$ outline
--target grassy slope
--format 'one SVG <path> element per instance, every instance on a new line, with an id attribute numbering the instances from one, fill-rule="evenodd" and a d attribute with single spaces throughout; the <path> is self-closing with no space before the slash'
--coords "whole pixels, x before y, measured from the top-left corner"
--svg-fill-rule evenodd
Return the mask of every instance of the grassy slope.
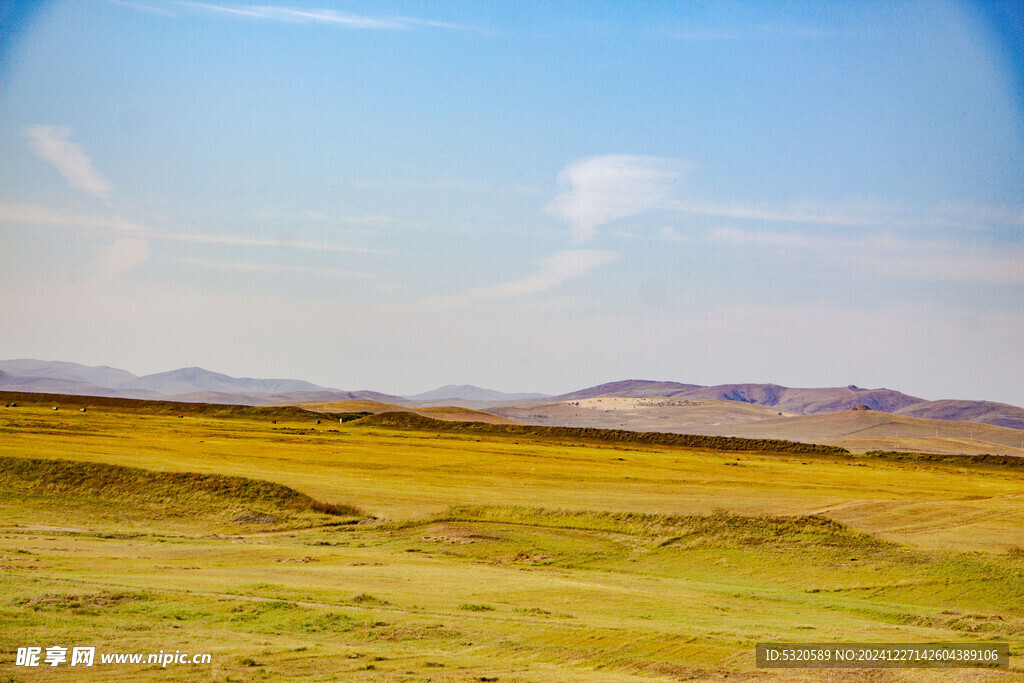
<path id="1" fill-rule="evenodd" d="M 86 526 L 100 524 L 134 531 L 184 533 L 194 529 L 205 531 L 238 531 L 250 523 L 265 529 L 302 527 L 343 523 L 366 517 L 359 509 L 351 506 L 322 503 L 294 490 L 275 483 L 246 478 L 204 474 L 153 471 L 134 467 L 60 460 L 0 457 L 0 505 L 6 512 L 8 521 L 24 519 L 38 525 L 44 522 L 65 523 L 71 516 Z"/>
<path id="2" fill-rule="evenodd" d="M 1024 492 L 1021 474 L 992 467 L 767 454 L 736 454 L 643 444 L 583 443 L 572 439 L 391 429 L 263 419 L 131 414 L 96 409 L 86 413 L 20 408 L 0 412 L 1 454 L 92 461 L 170 471 L 186 471 L 268 479 L 299 490 L 319 500 L 350 503 L 382 518 L 405 518 L 435 513 L 455 503 L 503 503 L 590 510 L 620 510 L 670 514 L 704 513 L 718 507 L 745 514 L 796 514 L 843 505 L 829 515 L 869 532 L 883 532 L 888 540 L 970 549 L 997 548 L 1017 544 L 1024 517 L 1016 496 Z M 914 525 L 893 524 L 906 512 L 913 512 Z M 863 513 L 878 510 L 884 513 L 876 519 Z"/>
<path id="3" fill-rule="evenodd" d="M 94 410 L 84 414 L 21 408 L 0 413 L 0 455 L 96 461 L 170 471 L 246 475 L 284 484 L 319 499 L 351 502 L 394 522 L 269 535 L 257 528 L 231 538 L 200 538 L 222 528 L 217 514 L 195 517 L 185 535 L 156 511 L 145 522 L 157 534 L 123 535 L 139 501 L 107 499 L 123 516 L 106 518 L 57 490 L 0 508 L 7 527 L 0 542 L 0 676 L 25 674 L 9 666 L 15 647 L 36 642 L 88 641 L 112 649 L 155 651 L 170 647 L 215 653 L 213 669 L 105 669 L 104 679 L 257 680 L 471 680 L 497 676 L 503 681 L 702 679 L 753 669 L 753 644 L 761 640 L 926 641 L 1008 639 L 1019 656 L 1024 645 L 1024 553 L 1004 549 L 1023 544 L 1019 506 L 1024 480 L 1019 469 L 939 463 L 701 451 L 648 444 L 581 443 L 565 438 L 428 432 L 267 420 L 263 417 L 161 416 Z M 22 525 L 56 510 L 63 525 L 87 530 L 83 533 L 34 531 Z M 818 517 L 777 518 L 824 508 L 828 517 L 850 517 L 852 528 Z M 949 680 L 943 675 L 897 673 L 890 680 Z M 91 495 L 99 502 L 107 489 L 93 485 Z M 163 492 L 170 504 L 181 493 Z"/>

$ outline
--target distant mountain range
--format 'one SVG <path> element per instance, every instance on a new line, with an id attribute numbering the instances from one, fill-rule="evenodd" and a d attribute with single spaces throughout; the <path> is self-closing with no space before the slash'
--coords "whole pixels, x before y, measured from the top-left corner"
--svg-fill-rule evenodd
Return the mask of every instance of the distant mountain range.
<path id="1" fill-rule="evenodd" d="M 732 384 L 709 386 L 640 380 L 625 380 L 601 385 L 559 396 L 557 400 L 577 400 L 604 396 L 638 398 L 653 397 L 684 398 L 698 400 L 728 400 L 774 407 L 784 411 L 806 415 L 852 409 L 861 406 L 884 412 L 895 412 L 927 401 L 888 389 L 864 389 L 852 385 L 842 388 L 791 388 L 773 384 Z"/>
<path id="2" fill-rule="evenodd" d="M 91 367 L 73 363 L 20 359 L 0 361 L 0 390 L 102 396 L 110 397 L 256 405 L 289 402 L 364 400 L 404 404 L 404 398 L 371 391 L 347 391 L 319 386 L 303 380 L 238 378 L 193 367 L 141 376 L 122 370 L 105 366 Z"/>
<path id="3" fill-rule="evenodd" d="M 517 401 L 525 399 L 533 399 L 548 398 L 549 395 L 538 393 L 508 393 L 485 389 L 471 385 L 447 385 L 434 390 L 406 397 L 410 400 L 422 403 L 451 400 L 496 402 L 507 401 Z"/>
<path id="4" fill-rule="evenodd" d="M 855 386 L 828 388 L 793 388 L 772 384 L 731 384 L 711 386 L 647 380 L 624 380 L 600 385 L 553 397 L 535 393 L 505 393 L 468 385 L 450 385 L 412 396 L 402 397 L 371 391 L 349 391 L 315 385 L 302 380 L 238 378 L 193 367 L 142 376 L 107 366 L 91 367 L 68 362 L 19 359 L 0 361 L 0 390 L 10 391 L 250 405 L 353 401 L 370 401 L 409 407 L 451 405 L 481 410 L 578 401 L 602 397 L 645 398 L 728 401 L 765 406 L 787 413 L 814 415 L 864 407 L 877 411 L 918 418 L 976 422 L 1024 430 L 1024 409 L 1001 403 L 959 400 L 929 401 L 888 389 L 866 389 Z"/>

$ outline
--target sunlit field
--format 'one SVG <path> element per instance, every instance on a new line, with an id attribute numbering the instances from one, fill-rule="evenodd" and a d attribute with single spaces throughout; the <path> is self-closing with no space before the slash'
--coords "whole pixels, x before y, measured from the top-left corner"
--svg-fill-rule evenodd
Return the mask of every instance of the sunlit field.
<path id="1" fill-rule="evenodd" d="M 181 410 L 156 404 L 92 405 L 69 397 L 67 404 L 21 402 L 0 412 L 0 680 L 346 680 L 427 681 L 862 680 L 1019 680 L 1024 674 L 1024 467 L 806 453 L 732 452 L 599 439 L 467 429 L 436 423 L 368 418 L 349 422 L 290 409 L 220 408 Z M 765 642 L 1010 642 L 1011 670 L 757 670 L 753 646 Z M 14 666 L 17 647 L 91 645 L 104 652 L 209 652 L 210 664 L 25 667 Z"/>

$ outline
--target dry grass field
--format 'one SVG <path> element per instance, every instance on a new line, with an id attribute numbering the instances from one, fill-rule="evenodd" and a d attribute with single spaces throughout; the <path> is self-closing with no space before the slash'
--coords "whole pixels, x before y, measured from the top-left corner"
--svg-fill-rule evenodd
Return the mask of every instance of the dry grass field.
<path id="1" fill-rule="evenodd" d="M 840 446 L 859 453 L 876 450 L 958 454 L 983 454 L 1024 456 L 1024 431 L 991 425 L 960 421 L 927 419 L 867 410 L 850 410 L 812 415 L 800 415 L 765 406 L 734 401 L 702 400 L 679 398 L 635 398 L 604 397 L 567 401 L 544 403 L 492 409 L 496 414 L 529 424 L 622 429 L 791 440 Z"/>
<path id="2" fill-rule="evenodd" d="M 390 426 L 366 420 L 343 424 L 316 414 L 259 409 L 197 408 L 189 414 L 132 404 L 87 407 L 85 398 L 61 404 L 24 402 L 0 411 L 0 680 L 463 681 L 842 680 L 864 681 L 1022 680 L 1024 659 L 1024 467 L 837 455 L 721 451 L 633 442 L 441 428 L 431 423 Z M 762 642 L 1010 642 L 1011 670 L 757 670 L 753 645 Z M 18 646 L 95 645 L 100 652 L 209 652 L 213 661 L 207 665 L 99 665 L 91 670 L 14 666 Z"/>

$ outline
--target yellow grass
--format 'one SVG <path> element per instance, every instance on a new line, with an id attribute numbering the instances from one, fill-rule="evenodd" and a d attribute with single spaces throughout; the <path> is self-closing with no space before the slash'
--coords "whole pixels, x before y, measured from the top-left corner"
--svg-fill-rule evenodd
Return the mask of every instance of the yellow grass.
<path id="1" fill-rule="evenodd" d="M 305 419 L 131 413 L 111 408 L 80 413 L 25 406 L 0 412 L 0 456 L 106 463 L 163 471 L 242 476 L 274 482 L 321 501 L 353 504 L 379 519 L 375 523 L 292 530 L 221 516 L 217 505 L 200 505 L 189 518 L 168 517 L 180 502 L 166 491 L 166 516 L 158 505 L 138 513 L 142 494 L 74 499 L 68 491 L 0 496 L 0 680 L 81 680 L 78 671 L 14 668 L 13 651 L 22 645 L 82 642 L 113 651 L 153 652 L 169 648 L 213 653 L 212 667 L 112 667 L 91 672 L 105 680 L 151 680 L 612 681 L 765 679 L 753 666 L 753 645 L 761 641 L 924 642 L 1009 641 L 1018 667 L 1024 646 L 1023 470 L 1004 467 L 711 451 L 540 438 L 388 429 Z M 900 672 L 850 680 L 1015 680 L 1017 671 Z M 796 670 L 768 680 L 846 680 L 845 674 Z"/>

